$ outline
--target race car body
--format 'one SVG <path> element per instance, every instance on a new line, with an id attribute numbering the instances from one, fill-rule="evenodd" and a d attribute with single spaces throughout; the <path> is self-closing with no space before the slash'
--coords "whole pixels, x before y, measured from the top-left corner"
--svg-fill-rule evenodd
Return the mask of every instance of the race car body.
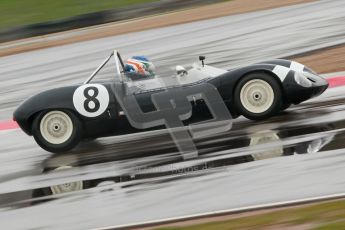
<path id="1" fill-rule="evenodd" d="M 209 109 L 209 103 L 224 105 L 233 118 L 242 115 L 253 120 L 258 120 L 268 118 L 287 108 L 292 104 L 296 104 L 321 94 L 328 88 L 328 82 L 308 68 L 301 64 L 286 60 L 273 60 L 227 71 L 204 64 L 205 57 L 200 57 L 202 64 L 196 64 L 188 71 L 181 66 L 176 67 L 177 74 L 172 77 L 151 77 L 147 78 L 126 72 L 120 54 L 115 50 L 82 85 L 70 86 L 50 90 L 41 93 L 30 98 L 20 105 L 14 113 L 14 118 L 25 132 L 29 135 L 33 135 L 37 143 L 43 148 L 51 152 L 63 152 L 72 149 L 84 138 L 94 138 L 112 135 L 119 135 L 165 128 L 165 125 L 145 126 L 139 128 L 129 121 L 129 117 L 137 117 L 140 121 L 140 117 L 149 114 L 154 114 L 155 119 L 163 119 L 157 112 L 157 105 L 153 99 L 159 93 L 170 91 L 168 103 L 172 109 L 188 111 L 181 118 L 186 125 L 209 118 L 214 115 Z M 99 72 L 111 59 L 115 64 L 114 78 L 111 82 L 90 83 Z M 206 100 L 202 96 L 203 92 L 196 93 L 196 89 L 202 90 L 206 84 L 215 96 Z M 186 107 L 191 106 L 191 112 L 184 108 L 178 108 L 182 97 L 180 92 L 184 92 L 188 105 L 181 103 Z"/>

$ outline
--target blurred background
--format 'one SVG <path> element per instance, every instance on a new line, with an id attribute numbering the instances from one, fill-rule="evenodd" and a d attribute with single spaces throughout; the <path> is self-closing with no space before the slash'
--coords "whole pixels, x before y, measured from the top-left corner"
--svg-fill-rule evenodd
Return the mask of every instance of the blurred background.
<path id="1" fill-rule="evenodd" d="M 157 0 L 120 0 L 114 1 L 106 0 L 94 1 L 88 0 L 56 1 L 33 0 L 23 1 L 20 0 L 16 1 L 11 1 L 5 0 L 0 3 L 2 11 L 0 19 L 1 22 L 0 27 L 2 29 L 6 29 L 14 27 L 46 22 L 86 14 L 108 10 L 122 7 L 126 7 L 144 3 L 157 2 Z"/>
<path id="2" fill-rule="evenodd" d="M 55 1 L 55 2 L 39 0 L 21 1 L 6 1 L 1 1 L 0 6 L 2 10 L 0 18 L 0 41 L 8 41 L 16 39 L 29 37 L 79 28 L 111 22 L 135 18 L 177 10 L 185 8 L 220 2 L 221 1 L 191 0 L 187 1 L 175 0 L 131 0 L 127 1 L 123 0 L 110 1 L 112 0 L 90 1 L 83 1 L 79 0 L 67 1 Z"/>
<path id="3" fill-rule="evenodd" d="M 123 227 L 127 228 L 200 229 L 345 229 L 344 203 L 345 188 L 344 169 L 345 87 L 345 0 L 230 0 L 226 1 L 192 0 L 69 0 L 54 1 L 32 0 L 0 0 L 0 221 L 4 229 L 108 229 Z M 53 154 L 43 150 L 12 121 L 12 113 L 26 98 L 48 89 L 82 83 L 114 49 L 119 50 L 125 59 L 135 55 L 146 55 L 153 61 L 161 77 L 175 75 L 175 65 L 181 65 L 188 68 L 204 54 L 207 64 L 227 70 L 270 59 L 283 58 L 297 61 L 311 68 L 329 80 L 330 86 L 322 96 L 292 107 L 282 114 L 264 121 L 254 122 L 241 117 L 234 120 L 233 129 L 227 132 L 194 140 L 201 155 L 196 159 L 183 161 L 167 131 L 159 131 L 85 141 L 74 150 L 63 154 Z"/>

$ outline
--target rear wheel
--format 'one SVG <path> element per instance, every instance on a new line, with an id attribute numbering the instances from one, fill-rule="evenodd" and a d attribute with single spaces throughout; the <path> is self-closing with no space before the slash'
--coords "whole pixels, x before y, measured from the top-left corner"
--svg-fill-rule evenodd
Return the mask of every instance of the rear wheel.
<path id="1" fill-rule="evenodd" d="M 40 113 L 35 119 L 33 123 L 32 130 L 33 135 L 37 143 L 44 149 L 50 152 L 57 153 L 64 152 L 70 150 L 76 146 L 80 142 L 82 135 L 82 125 L 80 121 L 73 113 L 68 111 L 55 110 L 51 110 Z"/>
<path id="2" fill-rule="evenodd" d="M 291 106 L 291 103 L 287 102 L 284 102 L 282 105 L 281 111 L 283 111 L 287 109 Z"/>
<path id="3" fill-rule="evenodd" d="M 282 107 L 282 95 L 281 88 L 279 84 L 275 78 L 265 73 L 253 73 L 244 77 L 238 84 L 235 90 L 234 100 L 237 109 L 241 114 L 249 119 L 254 120 L 259 120 L 267 118 L 272 116 L 276 114 Z"/>

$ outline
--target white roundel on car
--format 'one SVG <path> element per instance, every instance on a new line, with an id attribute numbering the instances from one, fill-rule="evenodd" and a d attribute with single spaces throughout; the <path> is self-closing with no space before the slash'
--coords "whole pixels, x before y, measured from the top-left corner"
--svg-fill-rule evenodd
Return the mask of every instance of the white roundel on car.
<path id="1" fill-rule="evenodd" d="M 96 117 L 100 115 L 105 112 L 109 104 L 109 95 L 108 91 L 105 86 L 98 84 L 86 84 L 77 88 L 73 96 L 73 103 L 76 110 L 82 115 L 88 117 Z"/>

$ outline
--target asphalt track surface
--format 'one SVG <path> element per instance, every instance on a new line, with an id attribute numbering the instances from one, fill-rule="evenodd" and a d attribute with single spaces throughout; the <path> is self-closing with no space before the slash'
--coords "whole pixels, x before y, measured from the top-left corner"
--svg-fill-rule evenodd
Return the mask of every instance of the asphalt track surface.
<path id="1" fill-rule="evenodd" d="M 293 107 L 278 116 L 262 122 L 252 122 L 240 117 L 235 120 L 232 131 L 195 140 L 200 153 L 198 159 L 183 161 L 167 132 L 161 131 L 118 137 L 105 138 L 82 144 L 74 151 L 61 155 L 50 154 L 39 148 L 32 139 L 19 130 L 0 131 L 0 218 L 2 227 L 8 229 L 80 229 L 129 224 L 240 207 L 341 193 L 345 192 L 345 153 L 344 149 L 345 113 L 344 87 L 334 87 L 326 91 L 322 96 Z M 208 63 L 227 68 L 261 60 L 287 56 L 344 42 L 345 1 L 319 1 L 318 2 L 198 22 L 47 49 L 0 58 L 1 99 L 0 120 L 10 119 L 12 111 L 24 98 L 46 89 L 81 82 L 114 47 L 129 56 L 143 53 L 155 60 L 157 66 L 166 67 L 162 74 L 167 74 L 170 66 L 193 62 L 199 54 L 206 54 Z M 61 195 L 46 195 L 48 186 L 84 180 L 84 186 L 93 188 Z M 51 169 L 67 165 L 80 167 L 47 173 Z"/>

